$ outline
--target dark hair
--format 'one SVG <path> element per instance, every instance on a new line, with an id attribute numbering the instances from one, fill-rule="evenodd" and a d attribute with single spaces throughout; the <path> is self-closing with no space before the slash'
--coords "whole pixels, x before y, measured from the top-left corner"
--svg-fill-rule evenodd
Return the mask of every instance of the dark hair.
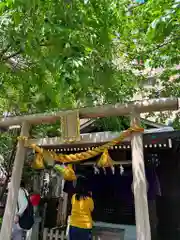
<path id="1" fill-rule="evenodd" d="M 25 188 L 25 181 L 22 179 L 20 183 L 20 186 L 21 188 Z"/>
<path id="2" fill-rule="evenodd" d="M 91 196 L 89 192 L 88 180 L 84 177 L 79 177 L 77 180 L 76 186 L 75 191 L 76 189 L 76 200 L 85 199 L 88 197 L 92 197 Z"/>

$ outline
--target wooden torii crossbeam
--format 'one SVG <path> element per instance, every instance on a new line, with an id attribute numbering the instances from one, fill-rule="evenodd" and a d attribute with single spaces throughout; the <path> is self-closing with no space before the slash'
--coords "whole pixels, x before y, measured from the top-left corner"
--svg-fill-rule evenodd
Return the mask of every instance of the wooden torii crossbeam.
<path id="1" fill-rule="evenodd" d="M 118 116 L 122 116 L 129 115 L 133 108 L 136 113 L 141 113 L 161 111 L 176 110 L 178 109 L 178 105 L 179 103 L 178 98 L 162 98 L 160 99 L 153 99 L 140 101 L 136 101 L 128 103 L 123 104 L 119 103 L 112 105 L 105 105 L 87 108 L 83 108 L 79 109 L 79 115 L 81 119 L 84 118 L 94 118 L 103 117 Z M 14 125 L 20 125 L 24 122 L 27 122 L 34 125 L 41 124 L 46 124 L 53 123 L 60 119 L 61 116 L 64 116 L 77 110 L 63 110 L 63 111 L 47 113 L 21 116 L 14 117 L 0 118 L 0 127 L 8 127 Z"/>
<path id="2" fill-rule="evenodd" d="M 145 179 L 144 161 L 143 150 L 142 133 L 134 133 L 131 140 L 132 150 L 132 160 L 133 178 L 134 194 L 135 204 L 136 220 L 137 240 L 151 240 L 148 207 L 147 200 L 146 177 Z M 131 115 L 131 127 L 138 123 L 138 115 L 141 113 L 174 110 L 178 110 L 180 101 L 178 98 L 163 98 L 159 99 L 155 99 L 132 102 L 124 104 L 107 105 L 78 109 L 80 118 L 94 118 L 114 116 Z M 19 189 L 26 152 L 26 148 L 23 141 L 19 140 L 12 173 L 11 183 L 8 194 L 7 202 L 0 235 L 0 240 L 10 240 L 15 211 L 17 203 Z M 16 117 L 0 118 L 0 127 L 9 127 L 13 125 L 21 125 L 21 136 L 29 138 L 29 130 L 31 125 L 55 123 L 61 117 L 78 110 L 71 110 L 65 111 L 66 110 L 57 112 L 29 115 Z"/>

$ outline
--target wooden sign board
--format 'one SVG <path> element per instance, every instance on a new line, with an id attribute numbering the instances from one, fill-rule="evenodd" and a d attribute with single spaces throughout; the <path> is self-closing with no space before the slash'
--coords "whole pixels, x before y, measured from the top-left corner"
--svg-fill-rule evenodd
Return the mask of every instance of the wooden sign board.
<path id="1" fill-rule="evenodd" d="M 69 143 L 77 141 L 80 141 L 80 124 L 79 113 L 80 112 L 76 111 L 74 112 L 73 112 L 61 117 L 61 124 L 62 136 L 62 140 L 66 143 L 70 142 Z"/>

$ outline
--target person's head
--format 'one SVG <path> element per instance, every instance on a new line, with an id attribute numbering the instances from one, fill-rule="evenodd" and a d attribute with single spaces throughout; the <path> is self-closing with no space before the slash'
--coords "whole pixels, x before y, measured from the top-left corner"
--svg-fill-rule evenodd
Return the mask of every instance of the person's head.
<path id="1" fill-rule="evenodd" d="M 88 180 L 84 177 L 79 177 L 77 180 L 76 186 L 75 191 L 76 189 L 76 199 L 79 200 L 83 198 L 84 199 L 91 196 L 90 192 L 89 191 Z"/>

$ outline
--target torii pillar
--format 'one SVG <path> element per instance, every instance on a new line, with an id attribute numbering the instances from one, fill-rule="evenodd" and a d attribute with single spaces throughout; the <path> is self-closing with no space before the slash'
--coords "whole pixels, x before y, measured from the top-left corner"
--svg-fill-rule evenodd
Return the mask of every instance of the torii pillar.
<path id="1" fill-rule="evenodd" d="M 26 154 L 26 150 L 24 146 L 24 142 L 23 140 L 19 140 L 17 147 L 17 149 L 13 168 L 10 186 L 8 190 L 8 195 L 4 214 L 3 219 L 0 235 L 0 240 L 11 240 L 12 229 L 14 218 L 17 203 L 18 197 L 18 192 L 19 190 L 23 167 Z M 20 136 L 27 137 L 29 136 L 29 124 L 25 121 L 22 125 L 21 132 Z"/>
<path id="2" fill-rule="evenodd" d="M 133 182 L 135 210 L 136 222 L 136 234 L 137 240 L 151 240 L 151 234 L 150 227 L 149 214 L 147 196 L 147 189 L 145 171 L 144 161 L 143 144 L 142 133 L 136 132 L 138 133 L 133 133 L 131 141 L 132 153 L 132 164 L 133 178 Z M 133 127 L 139 125 L 139 123 L 138 119 L 136 115 L 132 115 L 131 120 L 131 127 Z"/>

